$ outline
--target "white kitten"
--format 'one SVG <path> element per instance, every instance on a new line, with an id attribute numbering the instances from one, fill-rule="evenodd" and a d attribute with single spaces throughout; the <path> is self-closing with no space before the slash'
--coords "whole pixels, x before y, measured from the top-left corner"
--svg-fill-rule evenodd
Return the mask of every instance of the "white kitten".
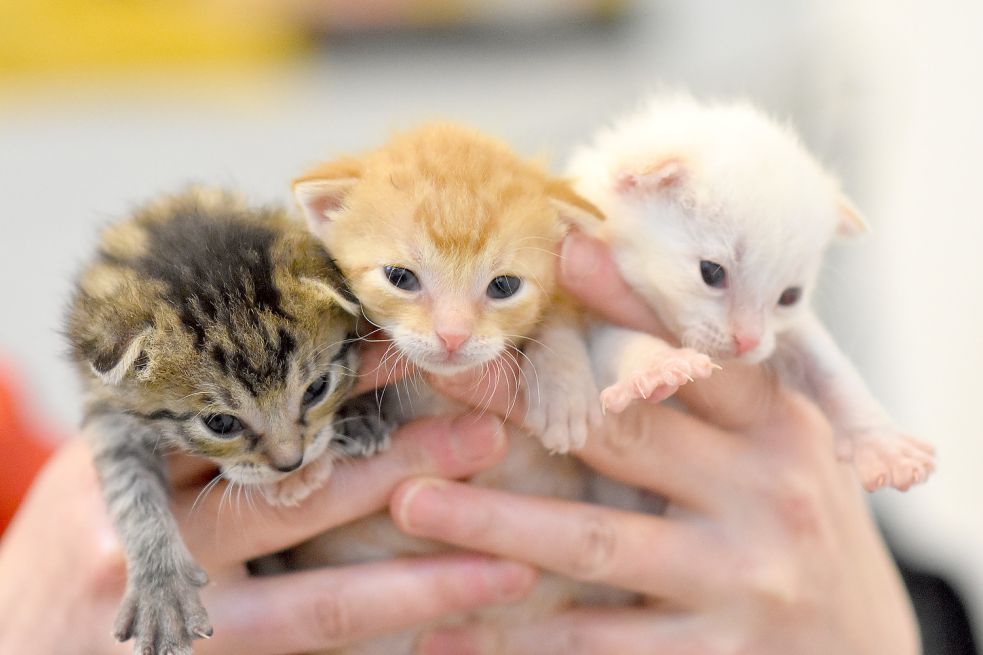
<path id="1" fill-rule="evenodd" d="M 604 362 L 614 383 L 601 393 L 607 410 L 619 411 L 638 398 L 664 398 L 688 381 L 712 374 L 711 358 L 773 362 L 787 382 L 798 383 L 821 405 L 838 431 L 838 454 L 852 458 L 866 488 L 872 490 L 887 484 L 903 489 L 926 478 L 934 467 L 931 447 L 899 433 L 845 356 L 839 350 L 808 306 L 825 248 L 834 236 L 854 236 L 867 230 L 866 223 L 790 129 L 774 123 L 746 104 L 704 105 L 685 95 L 653 98 L 643 109 L 605 130 L 574 156 L 569 169 L 579 191 L 608 215 L 602 231 L 626 280 L 648 301 L 684 348 L 677 348 L 653 337 L 606 326 L 597 335 L 598 360 Z"/>

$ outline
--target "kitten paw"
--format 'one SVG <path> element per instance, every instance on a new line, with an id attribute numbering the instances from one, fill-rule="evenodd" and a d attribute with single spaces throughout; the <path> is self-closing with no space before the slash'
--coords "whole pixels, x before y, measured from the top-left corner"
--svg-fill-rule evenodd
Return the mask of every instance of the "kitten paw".
<path id="1" fill-rule="evenodd" d="M 848 459 L 852 457 L 853 464 L 865 489 L 870 492 L 888 486 L 905 491 L 915 484 L 925 481 L 935 469 L 934 449 L 930 444 L 903 434 L 892 428 L 883 428 L 861 431 L 844 438 L 848 443 L 839 444 L 838 452 L 840 456 Z"/>
<path id="2" fill-rule="evenodd" d="M 677 349 L 672 348 L 652 353 L 639 368 L 628 376 L 603 390 L 600 396 L 603 411 L 622 412 L 634 401 L 643 400 L 654 403 L 659 402 L 673 395 L 682 384 L 709 377 L 718 366 L 713 363 L 709 356 L 689 348 Z"/>
<path id="3" fill-rule="evenodd" d="M 591 372 L 585 371 L 575 374 L 568 372 L 543 375 L 543 367 L 539 367 L 541 380 L 538 388 L 528 390 L 525 423 L 529 430 L 540 437 L 541 442 L 550 452 L 563 454 L 583 447 L 591 430 L 599 427 L 602 421 L 601 409 L 597 399 L 597 389 Z"/>
<path id="4" fill-rule="evenodd" d="M 197 589 L 208 579 L 203 571 L 194 566 L 185 573 L 175 573 L 162 581 L 148 585 L 136 586 L 128 589 L 114 624 L 113 635 L 120 642 L 134 639 L 134 653 L 138 655 L 191 655 L 191 644 L 194 639 L 210 638 L 213 630 L 206 612 L 200 601 Z"/>
<path id="5" fill-rule="evenodd" d="M 368 457 L 386 450 L 390 444 L 390 435 L 395 426 L 394 422 L 387 419 L 384 407 L 380 407 L 373 391 L 357 397 L 345 403 L 337 412 L 334 425 L 335 433 L 332 438 L 330 448 L 347 456 L 354 457 Z"/>
<path id="6" fill-rule="evenodd" d="M 297 506 L 326 482 L 332 472 L 334 459 L 330 451 L 315 460 L 307 464 L 297 471 L 279 481 L 261 486 L 262 493 L 269 504 L 277 506 Z"/>

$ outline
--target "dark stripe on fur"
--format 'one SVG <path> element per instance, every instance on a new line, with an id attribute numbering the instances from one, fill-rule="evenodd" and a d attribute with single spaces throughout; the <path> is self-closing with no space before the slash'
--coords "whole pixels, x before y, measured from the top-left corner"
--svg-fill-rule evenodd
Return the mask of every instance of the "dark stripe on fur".
<path id="1" fill-rule="evenodd" d="M 276 240 L 276 232 L 263 226 L 237 220 L 232 207 L 223 215 L 219 209 L 208 215 L 195 203 L 177 208 L 169 220 L 146 225 L 148 240 L 145 255 L 132 261 L 130 265 L 141 274 L 165 283 L 167 289 L 166 300 L 177 309 L 184 325 L 195 334 L 199 346 L 204 344 L 209 329 L 216 323 L 228 324 L 230 317 L 246 308 L 251 312 L 268 312 L 288 319 L 281 305 L 281 295 L 274 283 L 270 251 Z"/>
<path id="2" fill-rule="evenodd" d="M 149 421 L 165 420 L 182 422 L 190 419 L 195 415 L 191 413 L 186 413 L 178 414 L 165 409 L 160 409 L 150 413 L 143 413 L 132 410 L 128 410 L 124 413 L 134 417 Z"/>

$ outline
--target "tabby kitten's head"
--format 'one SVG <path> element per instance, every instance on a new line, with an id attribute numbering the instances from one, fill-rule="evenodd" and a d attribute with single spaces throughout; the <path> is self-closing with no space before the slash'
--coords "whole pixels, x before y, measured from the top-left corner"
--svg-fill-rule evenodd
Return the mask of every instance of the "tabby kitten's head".
<path id="1" fill-rule="evenodd" d="M 324 241 L 359 298 L 368 318 L 391 334 L 399 350 L 419 367 L 437 373 L 451 373 L 484 364 L 531 335 L 555 295 L 554 273 L 559 241 L 572 223 L 588 226 L 601 218 L 599 211 L 571 190 L 566 181 L 548 175 L 541 166 L 523 160 L 501 142 L 456 124 L 432 123 L 394 137 L 385 146 L 360 157 L 337 160 L 316 167 L 294 182 L 294 191 L 308 217 L 312 230 Z"/>
<path id="2" fill-rule="evenodd" d="M 229 479 L 246 483 L 273 482 L 324 453 L 332 444 L 334 413 L 353 385 L 358 350 L 352 346 L 356 309 L 337 268 L 313 237 L 281 211 L 249 209 L 232 196 L 195 190 L 140 208 L 133 217 L 106 230 L 97 258 L 82 272 L 67 320 L 73 356 L 85 376 L 89 394 L 88 412 L 121 411 L 153 423 L 168 443 L 216 462 Z"/>

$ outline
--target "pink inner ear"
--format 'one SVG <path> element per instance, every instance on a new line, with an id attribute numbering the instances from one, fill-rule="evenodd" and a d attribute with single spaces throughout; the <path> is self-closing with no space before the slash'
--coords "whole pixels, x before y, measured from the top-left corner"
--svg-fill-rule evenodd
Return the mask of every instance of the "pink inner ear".
<path id="1" fill-rule="evenodd" d="M 624 193 L 635 189 L 638 185 L 638 178 L 635 174 L 627 172 L 621 172 L 615 176 L 615 187 L 618 192 Z"/>
<path id="2" fill-rule="evenodd" d="M 329 221 L 332 217 L 332 213 L 340 209 L 343 204 L 341 198 L 335 196 L 325 195 L 320 195 L 307 199 L 306 204 L 311 215 L 321 221 Z"/>
<path id="3" fill-rule="evenodd" d="M 304 211 L 309 224 L 313 228 L 331 221 L 334 217 L 334 213 L 342 209 L 344 202 L 344 187 L 334 184 L 304 183 L 295 187 L 295 194 Z"/>
<path id="4" fill-rule="evenodd" d="M 640 189 L 648 191 L 661 190 L 676 186 L 682 180 L 684 173 L 683 165 L 676 159 L 666 159 L 639 170 L 618 172 L 615 177 L 615 186 L 616 190 L 623 193 Z"/>

